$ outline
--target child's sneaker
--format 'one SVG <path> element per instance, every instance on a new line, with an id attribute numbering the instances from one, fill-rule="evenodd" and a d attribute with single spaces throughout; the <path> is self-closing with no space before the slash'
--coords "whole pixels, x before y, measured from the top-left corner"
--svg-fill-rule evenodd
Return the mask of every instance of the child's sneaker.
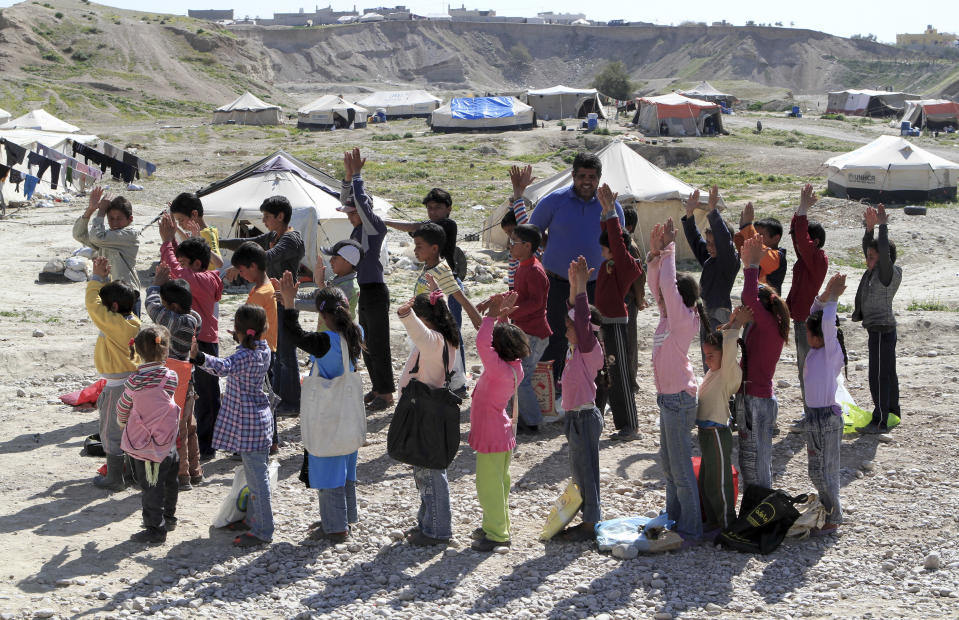
<path id="1" fill-rule="evenodd" d="M 166 540 L 166 531 L 156 528 L 147 528 L 131 536 L 131 540 L 134 542 L 149 544 L 151 545 L 164 543 Z"/>
<path id="2" fill-rule="evenodd" d="M 494 541 L 483 536 L 481 539 L 475 540 L 471 543 L 471 548 L 475 551 L 488 553 L 505 546 L 507 548 L 511 546 L 511 542 L 509 540 L 505 541 Z"/>
<path id="3" fill-rule="evenodd" d="M 188 476 L 178 476 L 178 489 L 180 492 L 192 490 L 191 478 Z"/>
<path id="4" fill-rule="evenodd" d="M 164 517 L 164 527 L 167 532 L 171 532 L 175 530 L 177 526 L 178 521 L 176 517 Z"/>
<path id="5" fill-rule="evenodd" d="M 203 475 L 201 474 L 197 474 L 199 475 L 189 477 L 189 481 L 192 486 L 196 486 L 202 483 L 203 481 Z"/>

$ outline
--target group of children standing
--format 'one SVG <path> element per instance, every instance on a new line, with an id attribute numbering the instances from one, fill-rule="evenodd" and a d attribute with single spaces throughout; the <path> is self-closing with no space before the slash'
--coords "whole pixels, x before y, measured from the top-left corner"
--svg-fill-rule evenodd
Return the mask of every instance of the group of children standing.
<path id="1" fill-rule="evenodd" d="M 161 262 L 144 304 L 154 325 L 141 327 L 136 269 L 137 234 L 129 229 L 133 211 L 122 197 L 107 201 L 96 188 L 74 235 L 99 251 L 85 298 L 88 312 L 100 331 L 95 350 L 96 368 L 108 381 L 97 404 L 108 469 L 94 484 L 118 491 L 135 478 L 143 490 L 143 529 L 134 539 L 157 544 L 175 527 L 177 494 L 203 481 L 201 462 L 220 450 L 240 456 L 252 494 L 247 518 L 227 526 L 238 533 L 233 544 L 245 547 L 271 542 L 274 532 L 268 462 L 278 446 L 277 412 L 301 414 L 296 347 L 312 356 L 312 372 L 329 380 L 353 371 L 362 355 L 375 385 L 363 399 L 369 411 L 390 405 L 394 391 L 388 338 L 388 295 L 379 256 L 386 225 L 373 211 L 360 174 L 365 162 L 357 149 L 343 155 L 346 174 L 341 208 L 355 226 L 353 236 L 325 250 L 335 277 L 327 282 L 323 260 L 316 261 L 314 294 L 301 294 L 295 277 L 304 252 L 299 234 L 290 227 L 291 206 L 283 197 L 268 198 L 261 208 L 269 233 L 251 240 L 219 240 L 216 230 L 203 224 L 202 203 L 194 194 L 180 194 L 160 221 Z M 771 487 L 771 440 L 779 410 L 772 379 L 792 322 L 796 337 L 810 475 L 828 512 L 825 533 L 842 523 L 838 473 L 842 421 L 834 390 L 845 356 L 835 312 L 846 278 L 837 273 L 819 293 L 826 274 L 825 231 L 806 217 L 817 198 L 806 185 L 790 229 L 797 257 L 790 294 L 784 301 L 778 293 L 786 267 L 781 225 L 771 218 L 753 223 L 751 204 L 744 213 L 739 234 L 731 235 L 718 210 L 718 188 L 710 190 L 705 238 L 695 225 L 698 191 L 688 200 L 682 230 L 703 268 L 700 281 L 676 271 L 676 227 L 671 219 L 651 229 L 644 271 L 629 234 L 621 228 L 615 193 L 603 184 L 595 192 L 600 211 L 602 264 L 590 266 L 582 255 L 569 263 L 566 336 L 569 346 L 560 381 L 571 472 L 583 495 L 582 522 L 560 533 L 565 541 L 591 540 L 601 516 L 599 450 L 606 401 L 611 405 L 617 440 L 636 436 L 635 373 L 625 361 L 636 354 L 627 323 L 645 296 L 633 286 L 644 277 L 661 315 L 652 340 L 652 368 L 660 415 L 660 458 L 666 480 L 666 510 L 689 545 L 712 537 L 735 517 L 731 454 L 730 399 L 739 438 L 739 462 L 743 483 Z M 514 207 L 503 224 L 510 237 L 510 289 L 473 306 L 456 274 L 444 225 L 429 221 L 412 230 L 415 255 L 425 266 L 410 299 L 396 310 L 413 346 L 398 385 L 402 391 L 413 377 L 433 388 L 443 388 L 462 359 L 463 336 L 451 308 L 462 308 L 478 330 L 476 345 L 484 370 L 472 394 L 470 445 L 477 452 L 476 487 L 484 518 L 474 534 L 473 549 L 487 551 L 510 544 L 509 467 L 518 432 L 537 432 L 542 418 L 530 378 L 552 332 L 547 321 L 548 277 L 537 256 L 544 238 L 529 222 L 521 194 L 532 180 L 531 167 L 512 169 Z M 869 266 L 857 291 L 854 317 L 869 330 L 870 386 L 876 406 L 872 423 L 860 432 L 886 432 L 889 412 L 899 414 L 895 364 L 895 319 L 890 307 L 901 277 L 882 205 L 866 211 L 863 249 Z M 343 542 L 356 520 L 357 451 L 347 455 L 319 456 L 305 452 L 301 481 L 318 490 L 321 519 L 310 529 L 310 538 Z M 453 535 L 447 470 L 412 468 L 421 499 L 416 526 L 406 532 L 410 545 L 446 544 Z M 234 354 L 219 357 L 218 303 L 223 292 L 219 247 L 233 248 L 232 270 L 254 286 L 233 320 Z M 697 426 L 702 460 L 698 483 L 691 462 L 690 429 Z M 698 333 L 706 377 L 699 379 L 687 351 Z M 741 260 L 744 270 L 743 306 L 732 308 L 731 291 Z M 304 330 L 298 322 L 300 308 L 318 312 L 317 332 Z M 589 305 L 588 283 L 597 269 L 594 306 Z M 218 377 L 227 377 L 222 395 Z M 89 233 L 86 221 L 97 212 Z"/>

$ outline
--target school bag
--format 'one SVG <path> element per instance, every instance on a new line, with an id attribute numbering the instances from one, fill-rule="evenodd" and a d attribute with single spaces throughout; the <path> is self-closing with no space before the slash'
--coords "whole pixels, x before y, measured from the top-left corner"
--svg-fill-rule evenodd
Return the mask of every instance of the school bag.
<path id="1" fill-rule="evenodd" d="M 174 402 L 174 397 L 167 394 L 164 389 L 171 375 L 167 374 L 158 386 L 138 391 L 132 394 L 133 404 L 121 440 L 121 449 L 134 458 L 151 463 L 161 463 L 172 451 L 176 442 L 179 425 L 180 407 Z M 151 468 L 147 467 L 148 479 L 151 479 Z"/>
<path id="2" fill-rule="evenodd" d="M 316 363 L 312 367 L 309 375 L 303 379 L 301 389 L 300 421 L 302 442 L 309 454 L 318 457 L 345 456 L 357 451 L 365 442 L 367 429 L 366 413 L 362 398 L 363 388 L 359 373 L 350 370 L 347 340 L 341 336 L 340 341 L 344 373 L 331 379 L 319 376 Z"/>
<path id="3" fill-rule="evenodd" d="M 748 553 L 768 554 L 778 548 L 787 533 L 800 514 L 794 505 L 807 502 L 807 495 L 791 496 L 780 490 L 774 490 L 756 485 L 748 485 L 744 493 L 738 518 L 718 535 L 716 542 L 727 548 Z"/>
<path id="4" fill-rule="evenodd" d="M 387 450 L 390 457 L 402 463 L 432 469 L 446 469 L 453 460 L 459 448 L 460 436 L 459 422 L 461 398 L 455 395 L 449 388 L 452 371 L 447 371 L 444 387 L 434 388 L 411 376 L 408 384 L 403 389 L 388 430 Z M 449 369 L 449 346 L 443 345 L 443 359 L 444 369 Z M 414 375 L 418 372 L 420 359 L 419 354 L 410 374 Z"/>

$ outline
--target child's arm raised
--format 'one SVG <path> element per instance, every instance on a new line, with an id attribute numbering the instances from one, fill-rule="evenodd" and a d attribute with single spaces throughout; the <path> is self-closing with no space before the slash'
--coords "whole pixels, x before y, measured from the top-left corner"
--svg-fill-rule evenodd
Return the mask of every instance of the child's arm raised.
<path id="1" fill-rule="evenodd" d="M 609 248 L 614 260 L 614 267 L 617 280 L 624 289 L 628 290 L 628 286 L 640 275 L 642 271 L 629 252 L 623 237 L 623 231 L 615 207 L 618 194 L 613 192 L 606 183 L 597 190 L 597 197 L 603 206 L 601 226 L 607 233 Z"/>
<path id="2" fill-rule="evenodd" d="M 662 256 L 659 277 L 659 284 L 663 302 L 667 312 L 667 321 L 678 319 L 684 312 L 688 313 L 689 309 L 685 305 L 679 292 L 676 280 L 675 247 L 675 239 L 676 235 L 672 219 L 669 218 L 663 228 L 662 239 L 665 248 L 660 252 Z"/>
<path id="3" fill-rule="evenodd" d="M 814 192 L 811 184 L 807 184 L 802 188 L 799 206 L 794 214 L 792 222 L 793 242 L 794 248 L 797 254 L 797 260 L 806 262 L 807 266 L 811 266 L 819 249 L 817 243 L 809 235 L 807 214 L 809 208 L 815 204 L 818 199 Z"/>
<path id="4" fill-rule="evenodd" d="M 175 251 L 177 244 L 175 238 L 176 225 L 169 213 L 164 213 L 161 218 L 158 224 L 158 229 L 161 240 L 160 254 L 162 263 L 168 267 L 171 274 L 176 278 L 181 277 L 186 270 L 182 266 L 176 258 Z"/>
<path id="5" fill-rule="evenodd" d="M 885 286 L 889 286 L 892 280 L 893 274 L 893 265 L 888 235 L 888 215 L 883 204 L 879 204 L 877 211 L 877 219 L 879 230 L 877 243 L 878 247 L 877 250 L 879 257 L 879 280 Z"/>
<path id="6" fill-rule="evenodd" d="M 681 220 L 686 239 L 696 258 L 700 265 L 704 265 L 706 261 L 710 256 L 707 249 L 707 245 L 703 237 L 696 224 L 694 212 L 699 207 L 700 191 L 695 189 L 685 201 L 685 215 Z"/>
<path id="7" fill-rule="evenodd" d="M 586 260 L 583 256 L 579 256 L 577 260 L 570 263 L 568 274 L 570 285 L 570 302 L 574 311 L 574 327 L 577 337 L 577 347 L 583 353 L 589 353 L 599 344 L 591 326 L 590 312 L 586 290 L 589 279 L 595 268 L 588 268 Z"/>
<path id="8" fill-rule="evenodd" d="M 290 271 L 285 271 L 281 280 L 277 282 L 279 286 L 277 298 L 277 313 L 283 313 L 283 326 L 284 332 L 297 347 L 316 357 L 323 357 L 329 352 L 331 344 L 329 334 L 322 332 L 306 332 L 298 322 L 298 311 L 294 308 L 297 298 L 299 283 L 295 282 Z"/>
<path id="9" fill-rule="evenodd" d="M 709 201 L 709 210 L 707 216 L 712 231 L 718 259 L 723 266 L 728 269 L 738 269 L 739 261 L 736 248 L 731 234 L 719 210 L 719 193 L 718 186 L 714 185 L 710 188 Z"/>

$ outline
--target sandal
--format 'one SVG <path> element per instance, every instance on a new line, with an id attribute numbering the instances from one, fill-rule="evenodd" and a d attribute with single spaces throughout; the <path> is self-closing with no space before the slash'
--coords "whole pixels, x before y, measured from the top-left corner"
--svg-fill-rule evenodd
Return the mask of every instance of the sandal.
<path id="1" fill-rule="evenodd" d="M 366 411 L 372 412 L 384 410 L 394 405 L 393 401 L 387 401 L 380 396 L 376 396 L 366 407 Z"/>
<path id="2" fill-rule="evenodd" d="M 375 397 L 376 399 L 376 395 L 371 389 L 371 391 L 365 394 L 363 399 L 364 405 L 368 405 Z"/>
<path id="3" fill-rule="evenodd" d="M 233 546 L 243 548 L 247 548 L 257 546 L 264 544 L 268 544 L 269 541 L 262 540 L 248 532 L 237 537 L 233 541 Z"/>
<path id="4" fill-rule="evenodd" d="M 245 522 L 245 519 L 241 519 L 236 521 L 229 523 L 222 528 L 231 531 L 247 531 L 251 529 L 251 526 Z"/>

